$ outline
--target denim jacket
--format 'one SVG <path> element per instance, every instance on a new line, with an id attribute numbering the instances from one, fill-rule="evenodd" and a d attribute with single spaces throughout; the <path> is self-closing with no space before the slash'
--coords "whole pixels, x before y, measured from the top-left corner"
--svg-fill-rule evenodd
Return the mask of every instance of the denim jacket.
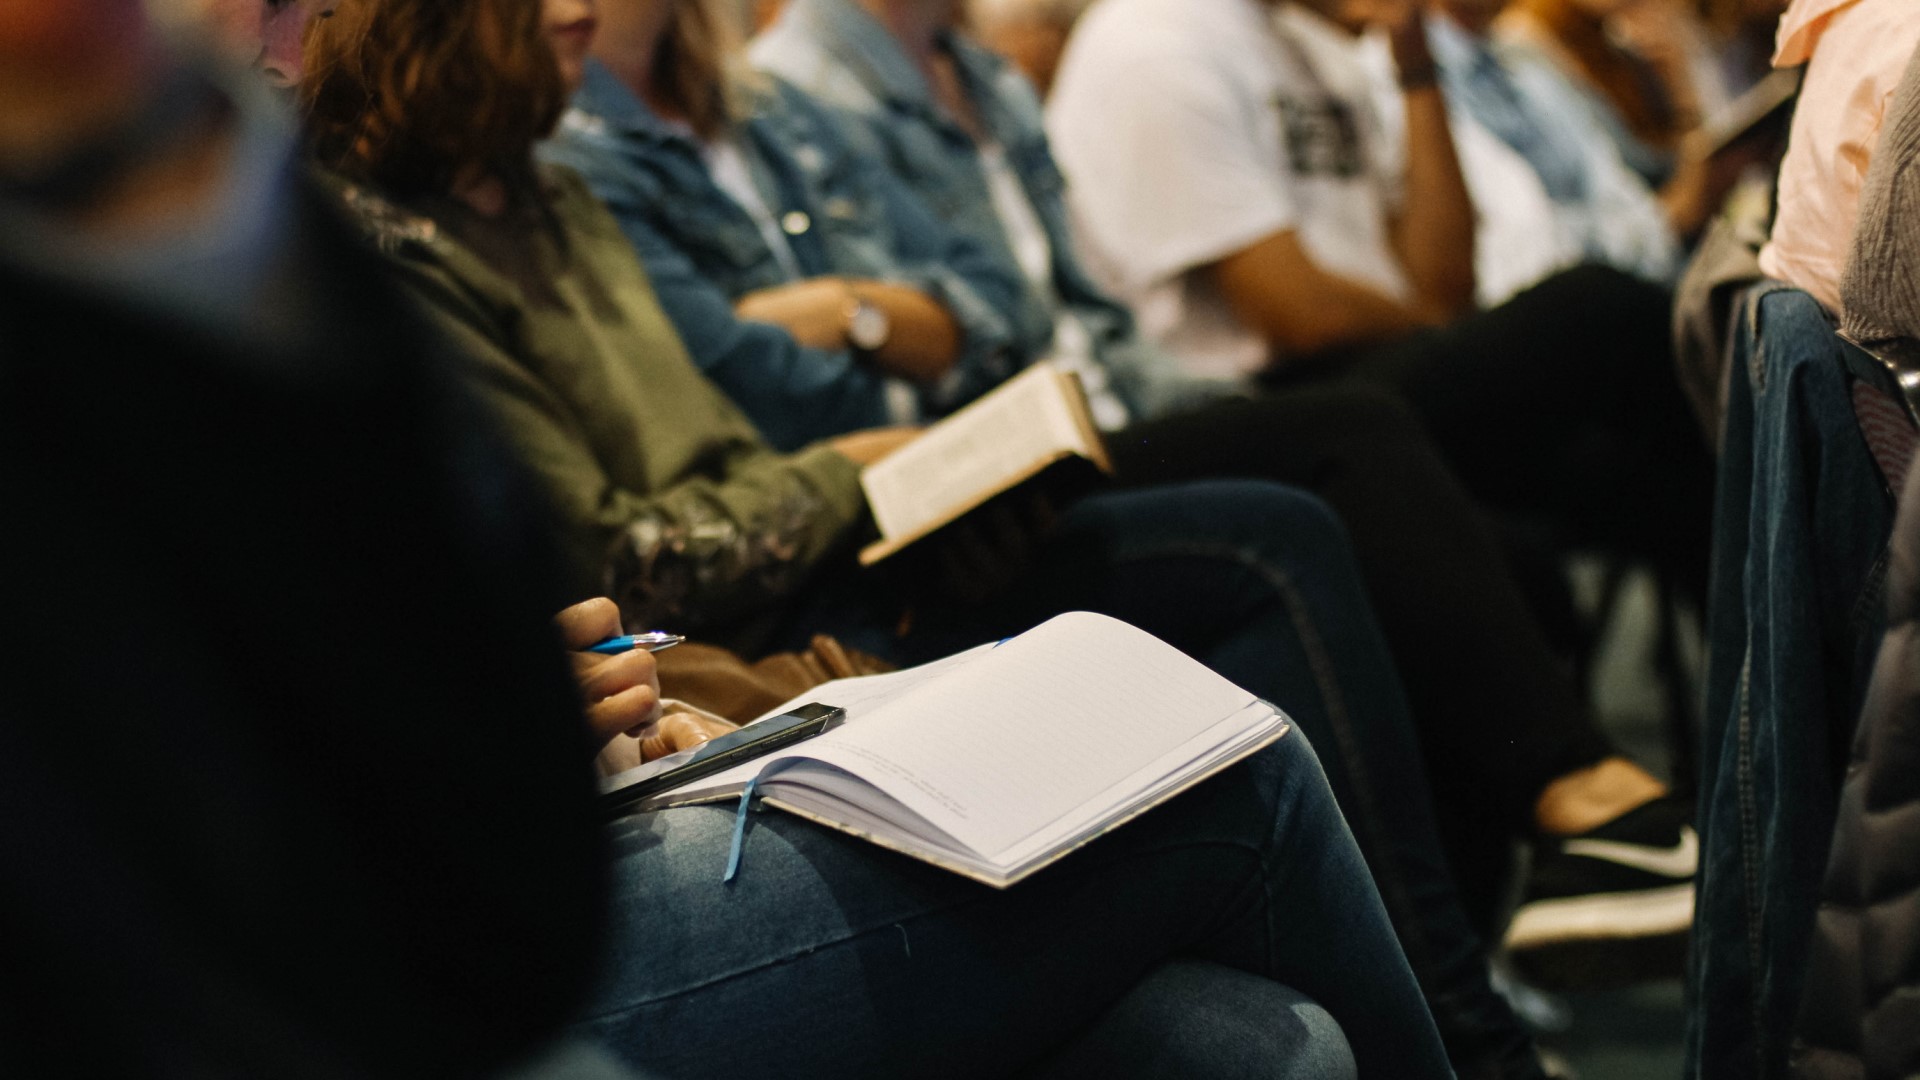
<path id="1" fill-rule="evenodd" d="M 851 0 L 792 0 L 778 21 L 756 40 L 750 54 L 757 66 L 787 80 L 850 117 L 849 134 L 883 161 L 946 222 L 989 245 L 1008 263 L 1015 262 L 973 138 L 942 111 L 925 80 L 890 32 Z M 1230 391 L 1230 384 L 1202 382 L 1180 372 L 1176 363 L 1138 335 L 1130 313 L 1096 285 L 1078 258 L 1066 208 L 1065 180 L 1051 153 L 1037 96 L 1026 79 L 998 56 L 957 34 L 944 39 L 984 129 L 1003 149 L 1044 226 L 1053 253 L 1053 289 L 1093 335 L 1096 356 L 1135 415 L 1159 413 L 1177 405 Z M 1047 300 L 1029 287 L 1012 314 L 1020 337 L 1050 341 L 1053 329 Z"/>
<path id="2" fill-rule="evenodd" d="M 804 347 L 780 326 L 739 319 L 732 304 L 744 294 L 791 280 L 754 220 L 711 176 L 700 145 L 689 135 L 665 123 L 606 69 L 590 63 L 586 79 L 543 156 L 579 170 L 631 239 L 667 313 L 701 369 L 736 401 L 775 446 L 786 450 L 850 430 L 941 415 L 1001 382 L 1036 351 L 1015 341 L 1003 312 L 1016 308 L 1020 285 L 1016 268 L 943 225 L 882 169 L 853 152 L 828 114 L 777 79 L 755 92 L 753 113 L 738 125 L 737 136 L 757 186 L 782 227 L 802 277 L 841 275 L 900 282 L 928 293 L 946 307 L 962 329 L 962 353 L 951 372 L 936 384 L 899 393 L 904 384 L 860 363 L 852 353 Z"/>

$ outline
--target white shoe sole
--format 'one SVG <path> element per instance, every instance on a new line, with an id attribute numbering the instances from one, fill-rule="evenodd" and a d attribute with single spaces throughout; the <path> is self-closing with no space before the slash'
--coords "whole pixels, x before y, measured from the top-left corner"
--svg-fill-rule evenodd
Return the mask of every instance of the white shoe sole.
<path id="1" fill-rule="evenodd" d="M 1694 887 L 1691 882 L 1663 888 L 1636 892 L 1536 901 L 1517 910 L 1505 938 L 1508 949 L 1518 951 L 1575 941 L 1648 938 L 1687 931 L 1692 921 L 1694 908 Z"/>

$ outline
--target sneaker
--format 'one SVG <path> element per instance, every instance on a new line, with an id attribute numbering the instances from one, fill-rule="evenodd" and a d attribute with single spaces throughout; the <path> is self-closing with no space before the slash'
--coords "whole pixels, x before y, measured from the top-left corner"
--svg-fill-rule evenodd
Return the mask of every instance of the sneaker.
<path id="1" fill-rule="evenodd" d="M 1694 879 L 1700 854 L 1690 800 L 1671 796 L 1648 803 L 1582 835 L 1545 838 L 1537 846 L 1524 898 L 1509 926 L 1505 942 L 1517 970 L 1540 985 L 1557 988 L 1594 988 L 1681 974 L 1694 905 Z"/>

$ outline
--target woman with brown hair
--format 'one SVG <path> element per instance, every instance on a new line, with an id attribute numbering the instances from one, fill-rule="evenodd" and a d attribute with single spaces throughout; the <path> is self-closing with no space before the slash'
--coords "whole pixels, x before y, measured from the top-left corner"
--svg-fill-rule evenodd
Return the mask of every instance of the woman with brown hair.
<path id="1" fill-rule="evenodd" d="M 1375 890 L 1306 739 L 1294 735 L 1013 889 L 998 893 L 797 820 L 767 820 L 755 828 L 740 879 L 723 890 L 718 881 L 733 815 L 707 807 L 628 816 L 615 825 L 614 943 L 589 1028 L 631 1060 L 661 1075 L 723 1075 L 774 1064 L 780 1075 L 997 1075 L 1051 1061 L 1062 1070 L 1105 1069 L 1112 1063 L 1199 1074 L 1447 1076 L 1444 1053 Z M 884 600 L 872 586 L 823 576 L 864 521 L 857 466 L 906 436 L 867 431 L 782 456 L 690 364 L 619 229 L 569 174 L 534 167 L 531 143 L 553 120 L 592 26 L 592 6 L 573 0 L 350 0 L 311 30 L 302 94 L 317 156 L 403 281 L 464 349 L 465 372 L 553 492 L 585 591 L 610 576 L 631 618 L 705 628 L 735 639 L 797 615 L 782 602 L 856 610 L 869 631 Z M 1344 711 L 1383 757 L 1376 782 L 1417 788 L 1419 779 L 1384 775 L 1417 758 L 1392 673 L 1334 521 L 1316 502 L 1270 484 L 1223 483 L 1089 498 L 1063 513 L 1028 577 L 985 610 L 917 609 L 912 633 L 878 641 L 903 660 L 1017 629 L 1070 606 L 1104 610 L 1166 638 L 1299 717 Z M 551 39 L 558 63 L 528 45 Z"/>

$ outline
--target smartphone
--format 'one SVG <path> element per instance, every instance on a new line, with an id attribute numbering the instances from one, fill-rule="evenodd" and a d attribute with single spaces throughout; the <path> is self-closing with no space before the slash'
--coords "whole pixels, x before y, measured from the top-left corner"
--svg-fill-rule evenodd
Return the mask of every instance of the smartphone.
<path id="1" fill-rule="evenodd" d="M 602 781 L 601 804 L 609 812 L 621 810 L 641 800 L 798 743 L 836 727 L 845 720 L 845 709 L 818 703 L 808 703 L 710 740 L 694 749 L 619 773 Z"/>

